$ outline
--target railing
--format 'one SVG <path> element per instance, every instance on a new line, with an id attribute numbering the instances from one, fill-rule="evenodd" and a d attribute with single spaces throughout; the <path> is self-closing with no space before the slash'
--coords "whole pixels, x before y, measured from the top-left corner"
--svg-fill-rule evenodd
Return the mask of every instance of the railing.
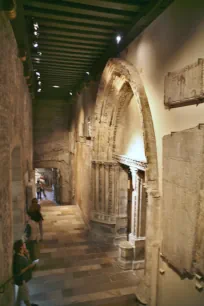
<path id="1" fill-rule="evenodd" d="M 11 282 L 13 280 L 14 276 L 11 277 L 4 282 L 4 283 L 0 285 L 0 294 L 3 294 L 5 292 L 5 288 L 7 284 Z"/>
<path id="2" fill-rule="evenodd" d="M 8 279 L 2 284 L 0 286 L 0 294 L 3 294 L 5 292 L 5 288 L 7 284 L 11 282 L 14 278 L 15 275 L 14 275 Z M 31 264 L 22 270 L 21 269 L 21 273 L 20 274 L 16 274 L 16 276 L 19 276 L 26 272 L 27 270 L 32 269 L 33 265 L 32 267 L 33 264 L 33 263 Z"/>

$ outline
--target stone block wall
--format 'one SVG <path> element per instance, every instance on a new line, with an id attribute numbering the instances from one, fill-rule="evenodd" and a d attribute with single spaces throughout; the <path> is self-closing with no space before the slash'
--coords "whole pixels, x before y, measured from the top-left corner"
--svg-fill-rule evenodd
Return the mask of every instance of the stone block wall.
<path id="1" fill-rule="evenodd" d="M 70 180 L 70 165 L 69 142 L 68 120 L 69 114 L 69 106 L 67 101 L 63 100 L 38 100 L 34 106 L 34 123 L 33 121 L 34 129 L 34 168 L 57 168 L 60 170 L 61 180 L 60 184 L 61 184 L 60 190 L 61 196 L 61 204 L 71 204 L 72 194 L 72 186 Z"/>
<path id="2" fill-rule="evenodd" d="M 204 266 L 203 255 L 204 243 L 203 236 L 204 232 L 203 225 L 203 212 L 204 208 L 203 199 L 203 186 L 204 178 L 203 174 L 204 166 L 203 152 L 204 140 L 204 130 L 203 125 L 197 127 L 172 134 L 164 137 L 164 158 L 163 163 L 164 167 L 163 180 L 163 237 L 162 250 L 163 254 L 170 264 L 181 274 L 185 274 L 186 271 L 191 274 L 198 273 L 204 274 Z"/>
<path id="3" fill-rule="evenodd" d="M 24 227 L 25 207 L 26 197 L 25 199 L 26 189 L 32 167 L 32 103 L 24 77 L 23 70 L 23 66 L 18 56 L 18 51 L 12 28 L 9 21 L 4 13 L 0 11 L 0 40 L 1 44 L 0 51 L 0 154 L 1 158 L 0 171 L 0 175 L 1 179 L 0 184 L 0 283 L 4 282 L 7 278 L 11 276 L 12 270 L 13 241 L 14 233 L 14 222 L 23 228 Z M 11 306 L 13 297 L 13 289 L 11 283 L 6 289 L 4 295 L 0 294 L 0 306 Z M 12 154 L 17 147 L 20 152 L 17 159 L 18 167 L 16 167 L 16 161 Z M 19 237 L 22 233 L 18 232 Z"/>
<path id="4" fill-rule="evenodd" d="M 70 138 L 70 153 L 72 153 L 73 166 L 72 178 L 74 190 L 73 199 L 74 203 L 80 206 L 84 217 L 84 220 L 88 223 L 91 217 L 92 193 L 92 188 L 93 188 L 91 179 L 92 173 L 91 165 L 93 148 L 93 139 L 92 135 L 93 131 L 94 111 L 98 86 L 98 82 L 92 82 L 86 89 L 85 87 L 78 97 L 73 106 L 73 113 L 71 125 Z"/>

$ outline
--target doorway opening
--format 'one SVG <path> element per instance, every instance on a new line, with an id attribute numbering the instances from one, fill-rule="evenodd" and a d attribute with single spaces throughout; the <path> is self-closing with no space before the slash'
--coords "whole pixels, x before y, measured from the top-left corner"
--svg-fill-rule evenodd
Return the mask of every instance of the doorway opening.
<path id="1" fill-rule="evenodd" d="M 36 198 L 39 200 L 49 200 L 55 202 L 58 206 L 60 203 L 61 181 L 61 177 L 59 169 L 55 168 L 35 168 L 35 176 L 36 194 Z"/>

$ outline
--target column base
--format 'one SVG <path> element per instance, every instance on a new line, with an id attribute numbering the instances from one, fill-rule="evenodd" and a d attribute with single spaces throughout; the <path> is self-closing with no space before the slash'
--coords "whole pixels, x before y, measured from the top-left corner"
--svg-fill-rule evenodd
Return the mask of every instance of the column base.
<path id="1" fill-rule="evenodd" d="M 132 264 L 132 269 L 135 270 L 143 270 L 145 267 L 145 261 L 144 260 L 140 260 L 138 261 L 133 261 Z"/>
<path id="2" fill-rule="evenodd" d="M 131 244 L 127 241 L 122 241 L 124 242 L 120 242 L 119 247 L 119 256 L 118 263 L 120 268 L 126 270 L 130 270 L 132 269 L 133 255 L 133 248 Z"/>
<path id="3" fill-rule="evenodd" d="M 140 261 L 145 259 L 145 242 L 146 238 L 145 237 L 139 238 L 133 235 L 134 234 L 129 234 L 129 241 L 132 246 L 133 246 L 134 250 L 134 261 Z"/>

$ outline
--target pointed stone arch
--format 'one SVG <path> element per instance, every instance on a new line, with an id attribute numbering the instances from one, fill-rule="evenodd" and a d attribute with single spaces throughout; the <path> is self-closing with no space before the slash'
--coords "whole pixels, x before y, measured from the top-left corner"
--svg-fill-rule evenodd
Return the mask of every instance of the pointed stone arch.
<path id="1" fill-rule="evenodd" d="M 142 126 L 145 152 L 147 163 L 146 177 L 145 182 L 148 195 L 147 216 L 146 239 L 146 261 L 145 268 L 146 278 L 145 297 L 149 305 L 156 305 L 156 291 L 157 275 L 160 238 L 160 196 L 158 190 L 158 169 L 156 143 L 153 123 L 150 109 L 145 89 L 139 74 L 133 66 L 121 59 L 115 58 L 109 60 L 103 72 L 100 83 L 96 100 L 94 132 L 93 151 L 93 169 L 96 173 L 96 182 L 101 172 L 102 181 L 106 175 L 106 170 L 107 166 L 112 168 L 116 167 L 114 157 L 115 149 L 117 146 L 116 135 L 121 116 L 127 106 L 127 102 L 134 94 L 139 110 L 140 118 Z M 100 203 L 100 178 L 98 183 L 95 184 L 93 179 L 93 189 L 98 190 L 93 197 L 93 203 Z M 106 215 L 101 217 L 96 215 L 96 218 L 103 218 L 98 222 L 108 222 L 111 224 L 112 219 Z M 101 164 L 104 165 L 105 170 L 102 170 Z M 116 169 L 116 174 L 120 171 Z M 97 195 L 98 199 L 95 198 Z"/>

